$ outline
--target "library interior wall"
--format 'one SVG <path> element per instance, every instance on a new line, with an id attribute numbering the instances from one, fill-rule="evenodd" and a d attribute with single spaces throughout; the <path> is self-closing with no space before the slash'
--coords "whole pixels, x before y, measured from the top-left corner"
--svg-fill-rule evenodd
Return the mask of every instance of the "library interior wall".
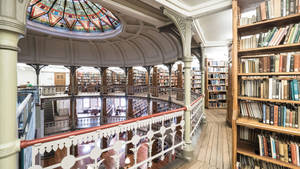
<path id="1" fill-rule="evenodd" d="M 54 85 L 54 72 L 66 72 L 66 85 L 69 85 L 69 70 L 61 66 L 57 66 L 51 65 L 42 69 L 40 73 L 40 85 L 43 86 L 50 86 Z M 26 85 L 29 81 L 32 85 L 36 85 L 36 74 L 34 69 L 26 64 L 18 63 L 17 70 L 17 84 L 18 86 L 22 85 Z M 88 72 L 99 73 L 97 72 L 99 71 L 94 68 L 88 67 L 82 67 L 77 70 L 79 71 Z M 199 62 L 197 58 L 193 57 L 192 67 L 199 68 Z M 178 61 L 172 66 L 172 71 L 176 71 L 177 69 L 177 64 L 182 64 L 184 65 L 182 61 Z M 114 68 L 112 67 L 111 69 L 118 72 L 122 72 L 123 70 L 119 68 Z M 157 66 L 165 69 L 168 70 L 166 66 L 164 65 Z M 135 67 L 140 69 L 146 71 L 146 69 L 142 67 Z"/>
<path id="2" fill-rule="evenodd" d="M 204 56 L 206 56 L 206 58 L 216 60 L 222 60 L 227 61 L 228 59 L 228 47 L 226 46 L 222 46 L 224 47 L 208 47 L 204 48 Z"/>
<path id="3" fill-rule="evenodd" d="M 17 67 L 17 84 L 18 86 L 22 85 L 26 85 L 28 81 L 29 82 L 33 85 L 36 85 L 36 74 L 34 69 L 29 66 L 19 65 Z M 54 85 L 54 72 L 66 72 L 66 85 L 69 85 L 69 72 L 59 69 L 52 71 L 54 70 L 44 70 L 42 69 L 40 73 L 40 79 L 39 81 L 41 86 Z"/>

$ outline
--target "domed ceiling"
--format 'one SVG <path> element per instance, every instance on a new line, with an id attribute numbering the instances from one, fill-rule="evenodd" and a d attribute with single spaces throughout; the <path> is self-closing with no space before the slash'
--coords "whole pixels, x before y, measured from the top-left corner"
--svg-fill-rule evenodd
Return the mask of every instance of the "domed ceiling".
<path id="1" fill-rule="evenodd" d="M 102 1 L 86 0 L 31 0 L 28 9 L 28 18 L 26 36 L 18 42 L 21 50 L 18 55 L 18 62 L 22 63 L 41 64 L 68 65 L 100 67 L 123 67 L 153 65 L 174 62 L 182 57 L 182 48 L 181 41 L 174 34 L 167 31 L 161 31 L 155 23 L 163 23 L 167 26 L 170 21 L 167 17 L 163 15 L 160 9 L 155 9 L 145 5 L 141 5 L 140 12 L 126 6 L 126 10 L 121 10 L 114 6 L 109 6 Z M 104 4 L 109 10 L 103 7 Z"/>
<path id="2" fill-rule="evenodd" d="M 49 30 L 57 33 L 66 33 L 72 36 L 76 35 L 73 33 L 88 33 L 97 34 L 101 35 L 103 33 L 112 32 L 117 29 L 120 29 L 121 25 L 119 19 L 111 12 L 105 8 L 98 4 L 91 2 L 87 0 L 31 0 L 28 9 L 27 13 L 28 17 L 28 23 L 31 27 L 36 28 L 40 28 L 40 31 L 46 30 L 49 31 Z M 54 29 L 49 29 L 49 26 L 53 28 Z"/>

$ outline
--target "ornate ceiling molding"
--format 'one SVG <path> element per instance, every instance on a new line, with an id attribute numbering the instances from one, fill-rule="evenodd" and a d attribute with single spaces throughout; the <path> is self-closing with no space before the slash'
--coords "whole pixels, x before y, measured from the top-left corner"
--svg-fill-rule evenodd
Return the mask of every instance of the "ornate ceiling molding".
<path id="1" fill-rule="evenodd" d="M 182 16 L 187 17 L 191 17 L 196 18 L 205 15 L 215 12 L 218 12 L 227 9 L 231 8 L 232 1 L 230 0 L 211 0 L 201 3 L 200 1 L 199 4 L 194 6 L 187 5 L 187 4 L 182 2 L 178 0 L 154 0 L 159 3 L 165 7 L 171 10 L 172 10 Z"/>

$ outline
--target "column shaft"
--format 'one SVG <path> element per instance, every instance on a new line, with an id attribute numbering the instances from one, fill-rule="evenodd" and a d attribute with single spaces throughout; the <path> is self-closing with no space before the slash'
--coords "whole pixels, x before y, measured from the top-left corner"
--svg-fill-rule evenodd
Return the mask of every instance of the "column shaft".
<path id="1" fill-rule="evenodd" d="M 7 169 L 17 169 L 18 162 L 17 161 L 17 152 L 19 148 L 17 134 L 16 106 L 17 98 L 17 53 L 18 55 L 17 48 L 18 50 L 17 44 L 19 39 L 19 35 L 8 31 L 0 30 L 0 92 L 0 152 L 1 150 L 0 159 L 0 168 Z"/>

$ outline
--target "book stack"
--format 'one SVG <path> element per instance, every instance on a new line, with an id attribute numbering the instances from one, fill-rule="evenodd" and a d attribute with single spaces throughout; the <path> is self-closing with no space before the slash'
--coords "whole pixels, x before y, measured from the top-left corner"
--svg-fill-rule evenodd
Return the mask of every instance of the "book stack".
<path id="1" fill-rule="evenodd" d="M 283 167 L 279 165 L 274 164 L 267 162 L 262 161 L 257 159 L 242 155 L 239 155 L 239 159 L 237 163 L 237 169 L 290 169 L 287 167 Z"/>
<path id="2" fill-rule="evenodd" d="M 290 100 L 299 101 L 300 81 L 300 80 L 293 79 L 295 80 L 283 80 L 279 77 L 275 78 L 271 78 L 259 80 L 242 80 L 241 87 L 241 96 L 254 97 L 267 99 L 271 99 Z"/>
<path id="3" fill-rule="evenodd" d="M 241 102 L 241 117 L 247 117 L 257 119 L 262 123 L 276 126 L 287 127 L 296 128 L 300 128 L 300 105 L 282 104 L 263 103 L 255 102 Z"/>
<path id="4" fill-rule="evenodd" d="M 133 69 L 133 73 L 134 85 L 137 86 L 141 86 L 146 85 L 146 76 L 147 72 L 145 71 L 140 70 L 136 69 Z"/>
<path id="5" fill-rule="evenodd" d="M 227 68 L 223 68 L 213 67 L 208 67 L 208 71 L 210 72 L 219 73 L 217 72 L 226 73 L 227 72 Z"/>
<path id="6" fill-rule="evenodd" d="M 300 13 L 300 9 L 299 0 L 270 0 L 262 2 L 256 7 L 255 14 L 250 17 L 241 17 L 240 21 L 240 25 L 246 25 L 261 21 L 275 18 L 282 17 L 295 14 Z"/>
<path id="7" fill-rule="evenodd" d="M 208 78 L 213 79 L 225 79 L 229 76 L 226 74 L 209 74 Z"/>
<path id="8" fill-rule="evenodd" d="M 287 134 L 289 136 L 277 139 L 273 134 L 269 134 L 267 141 L 272 136 L 274 140 L 283 141 L 287 143 L 299 143 L 300 132 L 299 125 L 299 108 L 300 102 L 299 97 L 300 75 L 299 70 L 300 34 L 299 23 L 300 21 L 299 0 L 279 0 L 257 1 L 249 1 L 237 0 L 232 2 L 233 18 L 232 68 L 232 94 L 232 104 L 233 152 L 233 157 L 232 168 L 238 168 L 241 163 L 239 156 L 247 156 L 244 158 L 250 158 L 257 159 L 265 163 L 257 162 L 257 165 L 249 165 L 249 160 L 244 160 L 242 168 L 268 168 L 269 163 L 273 164 L 271 168 L 300 168 L 296 163 L 284 161 L 270 156 L 260 155 L 260 151 L 258 136 L 253 140 L 248 140 L 254 137 L 245 136 L 243 132 L 240 128 L 245 127 L 255 129 L 259 135 L 266 132 L 273 132 L 277 135 Z M 240 16 L 245 16 L 252 19 L 241 19 Z M 276 148 L 276 144 L 272 144 L 272 148 Z M 255 7 L 256 11 L 250 11 Z M 247 24 L 242 26 L 239 24 Z M 244 137 L 240 138 L 241 134 Z"/>
<path id="9" fill-rule="evenodd" d="M 245 49 L 261 47 L 276 46 L 280 45 L 281 44 L 288 44 L 299 43 L 300 41 L 300 32 L 299 23 L 295 24 L 291 24 L 284 27 L 274 27 L 267 32 L 258 34 L 259 35 L 253 35 L 249 37 L 242 38 L 241 40 L 240 49 Z"/>
<path id="10" fill-rule="evenodd" d="M 299 0 L 267 0 L 269 1 L 262 2 L 256 9 L 256 21 L 258 21 L 270 19 L 280 17 L 282 17 L 298 13 L 300 12 Z"/>
<path id="11" fill-rule="evenodd" d="M 209 97 L 206 97 L 206 107 L 209 108 L 225 108 L 227 105 L 226 101 L 227 95 L 227 89 L 228 83 L 227 85 L 228 71 L 228 65 L 226 61 L 222 61 L 208 60 L 206 58 L 206 84 L 205 82 L 206 88 L 206 95 Z"/>
<path id="12" fill-rule="evenodd" d="M 298 53 L 288 53 L 286 54 L 275 55 L 269 56 L 263 56 L 258 58 L 250 59 L 242 59 L 241 63 L 240 72 L 243 73 L 253 73 L 274 72 L 300 72 L 300 54 Z"/>
<path id="13" fill-rule="evenodd" d="M 293 141 L 285 136 L 279 135 L 271 135 L 268 133 L 266 134 L 262 134 L 258 135 L 259 145 L 259 152 L 260 156 L 264 156 L 271 157 L 271 158 L 286 162 L 287 163 L 291 163 L 297 166 L 300 166 L 300 162 L 299 160 L 300 154 L 299 150 L 300 146 L 300 142 L 296 141 Z"/>
<path id="14" fill-rule="evenodd" d="M 201 72 L 199 68 L 194 68 L 196 67 L 192 68 L 192 91 L 193 91 L 197 93 L 201 93 L 201 87 L 202 83 Z"/>

